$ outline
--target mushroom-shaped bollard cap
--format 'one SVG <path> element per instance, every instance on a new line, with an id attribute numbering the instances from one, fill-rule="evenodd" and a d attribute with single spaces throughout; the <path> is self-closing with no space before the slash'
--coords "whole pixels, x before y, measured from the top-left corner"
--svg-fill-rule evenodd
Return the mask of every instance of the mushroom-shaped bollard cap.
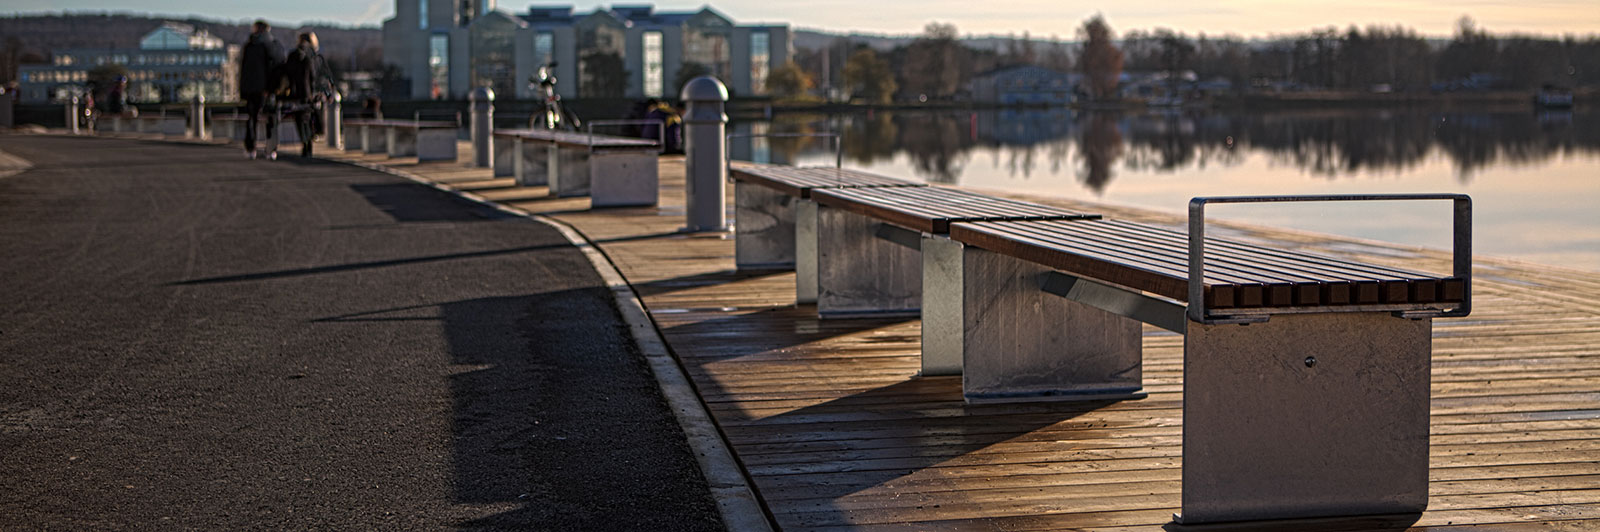
<path id="1" fill-rule="evenodd" d="M 486 106 L 493 102 L 494 98 L 494 92 L 488 87 L 479 87 L 469 92 L 469 100 L 475 106 Z"/>
<path id="2" fill-rule="evenodd" d="M 724 104 L 729 98 L 727 90 L 724 84 L 712 76 L 702 76 L 693 79 L 686 83 L 681 93 L 681 99 L 689 104 L 685 118 L 685 122 L 714 123 L 725 123 L 727 119 L 723 112 Z"/>

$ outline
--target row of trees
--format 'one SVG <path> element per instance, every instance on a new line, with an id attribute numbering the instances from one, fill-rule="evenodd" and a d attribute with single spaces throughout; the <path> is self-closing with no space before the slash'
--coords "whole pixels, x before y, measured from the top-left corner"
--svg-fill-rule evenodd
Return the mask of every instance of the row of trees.
<path id="1" fill-rule="evenodd" d="M 1166 29 L 1128 31 L 1119 39 L 1105 18 L 1098 15 L 1085 21 L 1077 33 L 1077 43 L 1070 45 L 1054 38 L 1041 44 L 1025 35 L 993 50 L 967 47 L 952 24 L 929 23 L 920 37 L 884 53 L 843 38 L 819 50 L 801 50 L 786 77 L 772 86 L 778 96 L 802 93 L 810 87 L 836 88 L 849 95 L 869 101 L 959 98 L 972 77 L 997 68 L 1018 65 L 1036 65 L 1064 72 L 1076 70 L 1086 78 L 1081 90 L 1094 98 L 1113 98 L 1122 71 L 1167 72 L 1170 80 L 1192 72 L 1197 80 L 1227 79 L 1236 90 L 1371 90 L 1382 87 L 1397 91 L 1527 89 L 1549 84 L 1568 86 L 1600 85 L 1600 35 L 1553 37 L 1522 35 L 1496 36 L 1478 28 L 1470 18 L 1462 17 L 1455 36 L 1447 41 L 1429 40 L 1405 27 L 1326 28 L 1268 41 L 1249 41 L 1236 37 L 1192 36 Z"/>

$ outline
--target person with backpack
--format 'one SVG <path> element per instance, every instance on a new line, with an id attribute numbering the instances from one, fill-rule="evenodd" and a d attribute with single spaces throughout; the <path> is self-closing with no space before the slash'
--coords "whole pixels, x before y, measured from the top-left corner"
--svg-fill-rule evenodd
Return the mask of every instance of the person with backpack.
<path id="1" fill-rule="evenodd" d="M 266 135 L 272 147 L 267 157 L 276 160 L 276 130 L 278 126 L 278 114 L 274 94 L 281 84 L 283 55 L 282 48 L 270 32 L 270 25 L 263 20 L 257 20 L 250 35 L 240 53 L 239 86 L 241 99 L 245 102 L 246 118 L 246 130 L 244 142 L 246 158 L 256 159 L 256 133 L 261 115 L 266 114 Z"/>
<path id="2" fill-rule="evenodd" d="M 327 77 L 328 72 L 322 57 L 318 53 L 319 45 L 316 33 L 307 31 L 298 35 L 296 48 L 288 54 L 282 68 L 284 83 L 279 92 L 280 102 L 288 105 L 287 114 L 292 114 L 302 145 L 301 157 L 311 157 L 315 136 L 321 128 L 318 107 L 326 92 L 331 91 L 331 84 Z"/>

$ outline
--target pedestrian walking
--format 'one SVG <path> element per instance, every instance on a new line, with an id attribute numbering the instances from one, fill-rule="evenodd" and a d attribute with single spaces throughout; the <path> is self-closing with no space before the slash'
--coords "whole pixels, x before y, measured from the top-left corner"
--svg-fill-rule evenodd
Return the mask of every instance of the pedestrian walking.
<path id="1" fill-rule="evenodd" d="M 240 94 L 246 109 L 246 130 L 244 142 L 246 157 L 252 159 L 256 158 L 256 134 L 260 119 L 264 113 L 266 117 L 266 137 L 272 146 L 268 158 L 276 159 L 276 130 L 278 126 L 278 112 L 274 94 L 280 85 L 283 54 L 281 46 L 270 33 L 270 25 L 263 20 L 257 20 L 240 54 L 239 84 Z"/>
<path id="2" fill-rule="evenodd" d="M 315 137 L 320 133 L 321 127 L 319 109 L 326 96 L 332 89 L 325 62 L 318 52 L 319 42 L 315 33 L 307 31 L 298 35 L 295 49 L 288 54 L 283 65 L 284 84 L 279 93 L 281 103 L 286 105 L 286 114 L 292 116 L 302 145 L 301 157 L 311 157 Z"/>

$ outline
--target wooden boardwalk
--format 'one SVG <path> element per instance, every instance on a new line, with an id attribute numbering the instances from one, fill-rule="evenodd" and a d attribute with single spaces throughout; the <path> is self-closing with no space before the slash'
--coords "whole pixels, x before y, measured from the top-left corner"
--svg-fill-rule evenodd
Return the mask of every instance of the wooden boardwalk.
<path id="1" fill-rule="evenodd" d="M 1144 338 L 1146 399 L 1113 403 L 965 405 L 958 377 L 917 377 L 920 325 L 916 319 L 818 320 L 812 306 L 795 306 L 793 272 L 737 273 L 731 234 L 689 235 L 676 232 L 683 224 L 683 159 L 662 159 L 662 207 L 589 211 L 586 198 L 546 199 L 543 188 L 522 188 L 457 163 L 388 162 L 397 169 L 570 224 L 600 246 L 634 287 L 718 423 L 781 529 L 966 530 L 1169 530 L 1179 505 L 1183 392 L 1180 336 L 1146 326 Z M 1264 524 L 1248 530 L 1435 530 L 1600 530 L 1600 275 L 1480 257 L 1475 269 L 1474 312 L 1470 318 L 1435 320 L 1432 390 L 1432 456 L 1429 512 L 1418 516 Z M 1449 254 L 1293 232 L 1231 226 L 1217 232 L 1407 268 L 1448 273 Z M 1084 203 L 1031 199 L 1124 219 L 1182 227 L 1178 216 Z"/>

